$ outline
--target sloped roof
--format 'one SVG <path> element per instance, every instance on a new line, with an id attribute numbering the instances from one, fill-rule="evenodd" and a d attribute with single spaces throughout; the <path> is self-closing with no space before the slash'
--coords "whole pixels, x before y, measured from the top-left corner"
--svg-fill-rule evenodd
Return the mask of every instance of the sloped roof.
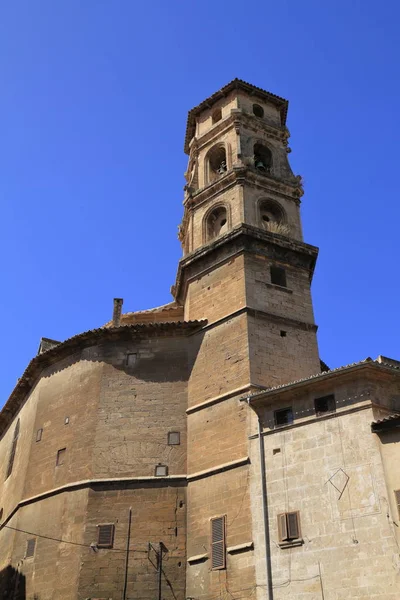
<path id="1" fill-rule="evenodd" d="M 184 149 L 185 153 L 189 154 L 189 144 L 194 135 L 196 126 L 196 117 L 204 110 L 211 107 L 215 102 L 229 94 L 233 90 L 238 89 L 258 97 L 263 100 L 274 104 L 280 109 L 282 118 L 282 125 L 286 124 L 288 105 L 288 101 L 285 99 L 244 81 L 240 79 L 236 78 L 189 111 L 188 115 Z"/>
<path id="2" fill-rule="evenodd" d="M 400 428 L 400 414 L 396 413 L 388 416 L 380 420 L 375 421 L 371 424 L 371 428 L 372 432 L 377 433 L 390 430 L 396 428 Z"/>
<path id="3" fill-rule="evenodd" d="M 283 391 L 317 381 L 324 380 L 343 373 L 354 370 L 366 367 L 370 367 L 395 372 L 400 375 L 400 367 L 394 364 L 377 360 L 376 361 L 369 357 L 361 361 L 353 363 L 326 371 L 321 372 L 310 376 L 272 387 L 254 393 L 248 396 L 252 400 L 256 400 L 275 394 L 276 392 Z"/>

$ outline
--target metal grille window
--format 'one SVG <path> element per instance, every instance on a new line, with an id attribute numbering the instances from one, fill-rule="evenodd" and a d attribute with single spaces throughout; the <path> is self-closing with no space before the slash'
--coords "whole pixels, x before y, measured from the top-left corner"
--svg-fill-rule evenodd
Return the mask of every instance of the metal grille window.
<path id="1" fill-rule="evenodd" d="M 224 569 L 226 565 L 226 517 L 224 516 L 211 519 L 211 568 L 214 570 Z"/>
<path id="2" fill-rule="evenodd" d="M 115 525 L 113 524 L 102 524 L 98 526 L 98 535 L 97 546 L 100 548 L 113 548 Z"/>
<path id="3" fill-rule="evenodd" d="M 283 513 L 278 515 L 278 526 L 279 538 L 280 542 L 289 542 L 300 538 L 300 521 L 299 512 L 298 511 L 294 512 Z"/>
<path id="4" fill-rule="evenodd" d="M 396 501 L 399 517 L 400 519 L 400 490 L 398 490 L 394 492 L 395 494 Z"/>
<path id="5" fill-rule="evenodd" d="M 10 452 L 8 465 L 6 475 L 6 480 L 11 475 L 13 468 L 16 451 L 18 439 L 19 438 L 20 426 L 20 419 L 17 420 L 16 426 L 14 430 L 14 434 Z"/>
<path id="6" fill-rule="evenodd" d="M 336 408 L 336 404 L 334 395 L 328 395 L 314 400 L 315 408 L 316 415 L 319 416 L 328 413 L 335 412 Z"/>
<path id="7" fill-rule="evenodd" d="M 168 445 L 179 445 L 180 443 L 180 432 L 175 432 L 169 432 L 168 435 Z"/>
<path id="8" fill-rule="evenodd" d="M 26 553 L 25 557 L 27 558 L 31 558 L 34 556 L 36 543 L 36 538 L 32 538 L 27 540 Z"/>

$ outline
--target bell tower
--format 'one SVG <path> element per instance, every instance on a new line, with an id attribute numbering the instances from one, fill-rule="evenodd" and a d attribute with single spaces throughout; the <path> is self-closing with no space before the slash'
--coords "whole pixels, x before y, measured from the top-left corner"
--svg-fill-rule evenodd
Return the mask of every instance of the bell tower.
<path id="1" fill-rule="evenodd" d="M 186 178 L 183 220 L 179 228 L 184 255 L 180 263 L 175 291 L 177 300 L 185 306 L 185 320 L 206 319 L 215 326 L 229 317 L 233 320 L 245 316 L 248 344 L 246 360 L 248 370 L 247 384 L 269 387 L 319 372 L 320 368 L 310 290 L 317 249 L 303 242 L 300 214 L 300 200 L 303 193 L 301 177 L 294 175 L 289 164 L 288 130 L 286 124 L 288 102 L 282 98 L 236 79 L 189 112 L 184 150 L 189 156 Z"/>
<path id="2" fill-rule="evenodd" d="M 173 291 L 177 303 L 184 307 L 185 320 L 205 319 L 207 324 L 193 334 L 193 354 L 188 385 L 187 432 L 188 503 L 187 512 L 187 597 L 202 598 L 225 597 L 225 590 L 249 590 L 237 597 L 253 598 L 255 578 L 251 514 L 249 440 L 251 411 L 242 399 L 252 392 L 297 380 L 320 372 L 320 367 L 310 289 L 318 249 L 303 242 L 300 218 L 301 178 L 294 175 L 288 161 L 287 100 L 236 79 L 189 112 L 185 146 L 189 159 L 186 177 L 183 220 L 178 230 L 183 250 Z M 223 538 L 226 543 L 226 565 L 214 550 Z M 213 523 L 219 523 L 218 535 L 214 536 Z M 203 591 L 199 596 L 199 581 Z"/>

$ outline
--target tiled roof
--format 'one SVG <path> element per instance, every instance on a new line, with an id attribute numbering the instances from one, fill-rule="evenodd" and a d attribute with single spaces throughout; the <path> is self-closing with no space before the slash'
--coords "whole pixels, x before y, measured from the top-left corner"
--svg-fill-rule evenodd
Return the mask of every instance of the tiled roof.
<path id="1" fill-rule="evenodd" d="M 371 423 L 371 430 L 373 433 L 377 433 L 391 430 L 396 428 L 400 428 L 400 414 L 399 413 L 390 415 L 384 418 Z"/>
<path id="2" fill-rule="evenodd" d="M 121 338 L 129 338 L 135 334 L 172 332 L 178 330 L 193 330 L 204 325 L 206 321 L 185 321 L 124 325 L 117 327 L 103 327 L 87 331 L 74 336 L 39 354 L 32 359 L 25 370 L 0 413 L 0 436 L 20 407 L 25 398 L 37 381 L 43 369 L 51 365 L 81 349 L 94 345 L 101 341 L 115 341 Z"/>
<path id="3" fill-rule="evenodd" d="M 272 387 L 266 389 L 260 392 L 255 392 L 248 397 L 255 399 L 260 398 L 266 395 L 279 390 L 285 390 L 292 387 L 317 380 L 326 379 L 338 373 L 340 373 L 366 365 L 376 366 L 374 367 L 389 369 L 400 373 L 400 367 L 391 363 L 385 362 L 367 357 L 367 358 L 361 361 L 353 363 L 326 371 L 321 372 L 310 376 Z"/>
<path id="4" fill-rule="evenodd" d="M 189 144 L 195 133 L 196 123 L 195 119 L 198 114 L 205 109 L 209 108 L 215 102 L 224 97 L 234 89 L 240 89 L 259 97 L 262 99 L 273 103 L 280 108 L 282 117 L 282 125 L 286 125 L 286 121 L 288 106 L 288 101 L 285 99 L 269 92 L 263 89 L 248 83 L 240 79 L 236 78 L 189 111 L 188 115 L 186 132 L 184 149 L 185 153 L 189 154 Z"/>

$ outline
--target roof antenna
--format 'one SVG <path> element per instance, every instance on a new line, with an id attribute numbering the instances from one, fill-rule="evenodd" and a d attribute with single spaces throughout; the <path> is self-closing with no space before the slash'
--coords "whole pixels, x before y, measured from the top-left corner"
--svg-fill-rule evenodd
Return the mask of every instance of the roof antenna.
<path id="1" fill-rule="evenodd" d="M 114 298 L 113 315 L 112 321 L 113 327 L 119 327 L 120 325 L 123 300 L 122 298 Z"/>

